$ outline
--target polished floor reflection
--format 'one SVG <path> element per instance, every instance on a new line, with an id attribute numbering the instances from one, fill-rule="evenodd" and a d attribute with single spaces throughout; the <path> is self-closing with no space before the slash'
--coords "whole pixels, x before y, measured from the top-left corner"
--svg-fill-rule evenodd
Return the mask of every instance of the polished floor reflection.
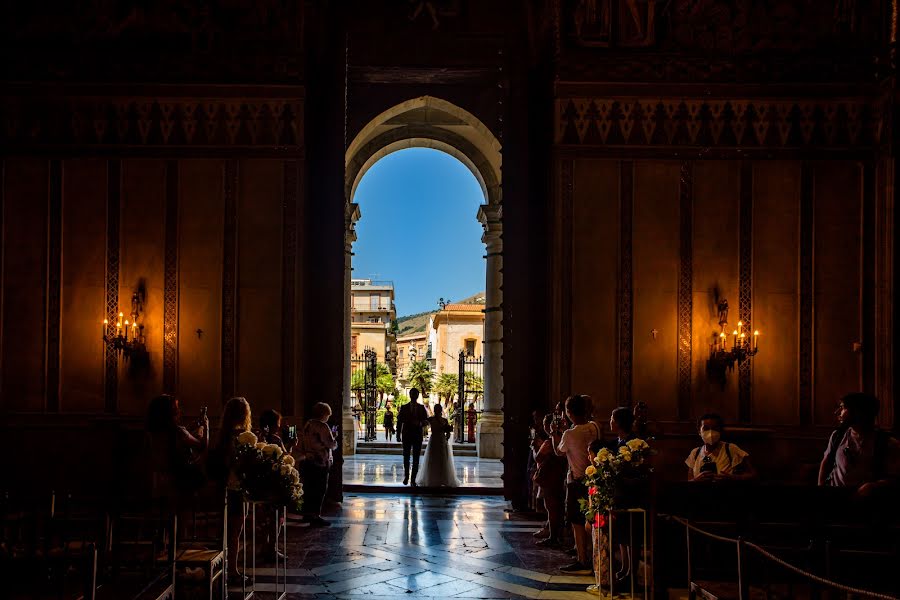
<path id="1" fill-rule="evenodd" d="M 390 455 L 352 455 L 344 458 L 343 473 L 343 484 L 351 485 L 403 486 L 402 482 L 404 475 L 402 456 Z M 485 459 L 474 457 L 462 457 L 456 456 L 454 460 L 457 476 L 465 487 L 502 488 L 503 465 L 499 459 Z"/>
<path id="2" fill-rule="evenodd" d="M 553 600 L 598 598 L 583 589 L 593 581 L 588 577 L 559 575 L 557 567 L 571 560 L 563 552 L 535 547 L 532 535 L 541 523 L 518 518 L 506 511 L 509 504 L 497 497 L 402 497 L 368 494 L 347 495 L 339 513 L 329 516 L 332 528 L 311 529 L 292 519 L 288 527 L 288 599 L 367 600 L 462 598 L 533 598 Z M 274 591 L 274 571 L 265 567 L 257 572 L 257 591 Z"/>

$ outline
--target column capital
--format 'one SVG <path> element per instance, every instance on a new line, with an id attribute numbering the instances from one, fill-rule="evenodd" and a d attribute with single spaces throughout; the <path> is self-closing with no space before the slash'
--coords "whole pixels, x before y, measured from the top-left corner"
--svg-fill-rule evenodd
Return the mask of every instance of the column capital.
<path id="1" fill-rule="evenodd" d="M 355 223 L 361 218 L 361 212 L 357 203 L 347 203 L 345 210 L 345 251 L 349 253 L 351 250 L 352 243 L 358 239 L 355 231 Z"/>
<path id="2" fill-rule="evenodd" d="M 502 206 L 486 204 L 479 207 L 478 218 L 482 225 L 484 230 L 482 237 L 482 242 L 486 244 L 487 250 L 489 254 L 493 254 L 502 252 Z"/>

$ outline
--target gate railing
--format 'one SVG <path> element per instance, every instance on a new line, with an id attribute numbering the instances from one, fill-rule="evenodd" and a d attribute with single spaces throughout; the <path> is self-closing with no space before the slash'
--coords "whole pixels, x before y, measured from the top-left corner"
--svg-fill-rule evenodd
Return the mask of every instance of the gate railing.
<path id="1" fill-rule="evenodd" d="M 454 418 L 454 441 L 461 443 L 475 443 L 475 428 L 483 408 L 484 388 L 484 358 L 467 355 L 465 351 L 461 349 L 458 360 L 458 392 L 457 409 Z"/>
<path id="2" fill-rule="evenodd" d="M 375 350 L 370 348 L 365 348 L 362 355 L 351 356 L 351 394 L 354 399 L 354 407 L 353 411 L 358 424 L 358 433 L 361 428 L 361 423 L 365 421 L 365 427 L 362 439 L 366 441 L 375 441 L 377 429 L 377 388 L 376 384 L 377 374 L 377 354 Z"/>

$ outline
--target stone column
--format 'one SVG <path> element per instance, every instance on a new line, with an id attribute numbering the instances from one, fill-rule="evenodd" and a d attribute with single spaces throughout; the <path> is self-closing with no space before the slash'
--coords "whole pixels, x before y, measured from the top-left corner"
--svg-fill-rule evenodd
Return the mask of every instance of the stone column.
<path id="1" fill-rule="evenodd" d="M 355 225 L 361 214 L 358 205 L 354 203 L 349 203 L 346 210 L 345 221 L 345 243 L 344 306 L 344 322 L 343 327 L 344 349 L 344 358 L 342 396 L 342 417 L 341 421 L 342 439 L 342 452 L 344 456 L 354 455 L 357 439 L 355 421 L 352 411 L 351 382 L 351 312 L 350 295 L 352 272 L 352 245 L 356 240 Z"/>
<path id="2" fill-rule="evenodd" d="M 483 205 L 479 210 L 478 217 L 484 228 L 482 240 L 486 246 L 486 288 L 483 350 L 484 364 L 484 410 L 477 426 L 477 453 L 479 457 L 490 458 L 501 458 L 503 454 L 503 401 L 502 312 L 503 299 L 502 288 L 502 207 L 495 205 Z"/>

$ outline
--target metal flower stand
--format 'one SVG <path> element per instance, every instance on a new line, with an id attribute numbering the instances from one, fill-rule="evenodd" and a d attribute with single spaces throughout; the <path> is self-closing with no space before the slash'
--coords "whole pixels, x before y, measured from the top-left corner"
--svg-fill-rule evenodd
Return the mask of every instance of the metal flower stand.
<path id="1" fill-rule="evenodd" d="M 632 600 L 637 597 L 648 600 L 650 588 L 648 577 L 649 566 L 645 563 L 642 568 L 642 589 L 636 591 L 636 579 L 635 572 L 641 565 L 640 557 L 647 556 L 647 512 L 640 508 L 611 510 L 607 517 L 606 527 L 593 529 L 593 536 L 596 586 L 601 598 L 610 599 L 616 598 Z M 630 548 L 632 556 L 630 573 L 627 580 L 618 584 L 615 580 L 613 561 L 616 545 L 625 544 Z M 635 519 L 641 526 L 641 542 L 640 553 L 635 552 Z M 627 530 L 621 523 L 614 528 L 613 524 L 616 519 L 627 519 Z"/>
<path id="2" fill-rule="evenodd" d="M 286 597 L 287 527 L 287 512 L 286 507 L 268 502 L 256 501 L 243 501 L 243 516 L 244 526 L 241 535 L 241 544 L 244 549 L 243 556 L 243 574 L 251 573 L 252 577 L 249 586 L 246 580 L 242 580 L 241 589 L 241 600 L 248 600 L 254 596 L 265 593 L 267 597 L 274 592 L 274 600 L 282 600 Z M 275 549 L 274 590 L 265 592 L 257 589 L 257 582 L 258 574 L 256 564 L 256 515 L 257 505 L 265 507 L 275 507 Z M 247 532 L 250 528 L 250 545 L 247 544 Z M 284 558 L 280 558 L 277 551 L 280 549 Z M 251 521 L 248 527 L 247 522 L 248 515 Z M 250 557 L 250 563 L 248 571 L 248 553 Z"/>

